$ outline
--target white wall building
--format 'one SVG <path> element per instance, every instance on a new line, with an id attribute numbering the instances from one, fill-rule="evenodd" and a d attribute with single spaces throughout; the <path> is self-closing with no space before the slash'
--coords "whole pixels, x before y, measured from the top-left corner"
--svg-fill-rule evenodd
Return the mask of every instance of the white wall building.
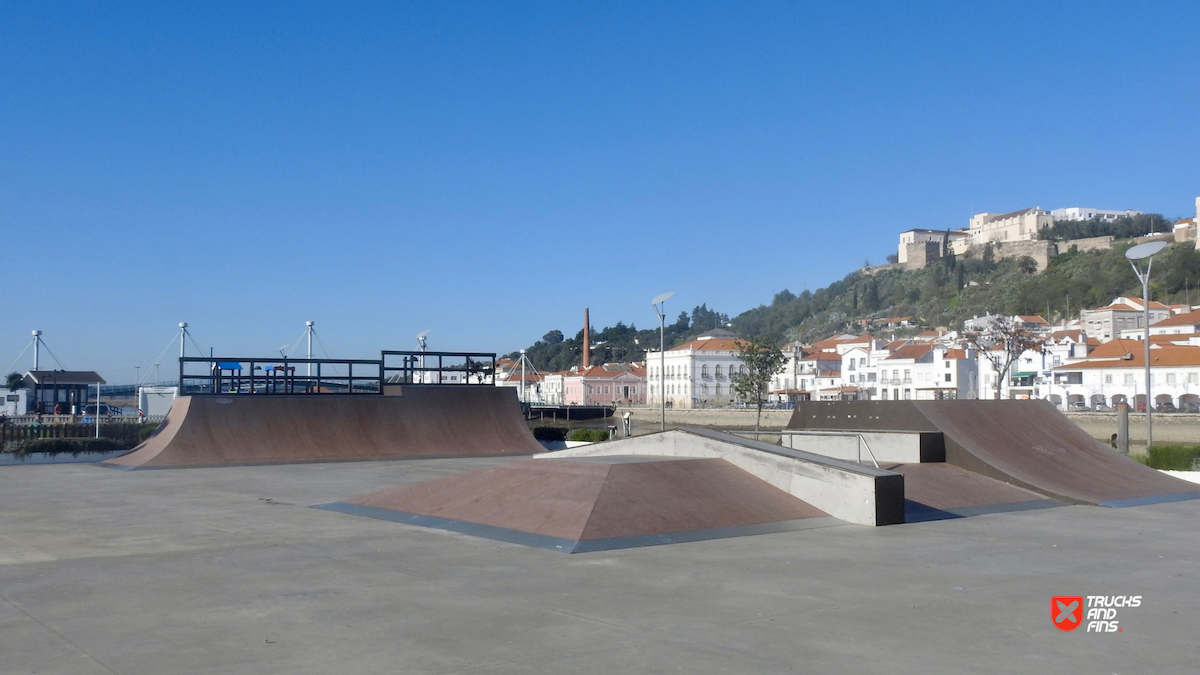
<path id="1" fill-rule="evenodd" d="M 27 397 L 28 391 L 24 389 L 11 390 L 0 387 L 0 414 L 11 416 L 25 415 L 27 411 Z"/>
<path id="2" fill-rule="evenodd" d="M 877 364 L 878 397 L 872 395 L 872 389 L 868 388 L 867 397 L 882 400 L 925 400 L 974 398 L 977 367 L 974 351 L 962 349 L 948 349 L 926 343 L 922 344 L 908 344 L 897 349 Z"/>
<path id="3" fill-rule="evenodd" d="M 1136 410 L 1145 406 L 1144 343 L 1129 341 L 1115 340 L 1093 351 L 1092 358 L 1055 368 L 1055 386 L 1051 398 L 1059 396 L 1071 407 L 1113 406 L 1121 402 L 1129 403 Z M 1156 410 L 1167 406 L 1186 411 L 1200 411 L 1200 346 L 1183 346 L 1151 344 L 1151 392 Z"/>
<path id="4" fill-rule="evenodd" d="M 1084 207 L 1069 207 L 1065 208 L 1054 209 L 1050 213 L 1055 221 L 1070 220 L 1090 220 L 1096 218 L 1107 221 L 1111 221 L 1121 218 L 1131 218 L 1138 215 L 1142 215 L 1143 212 L 1134 210 L 1108 210 Z"/>
<path id="5" fill-rule="evenodd" d="M 735 354 L 736 335 L 723 330 L 714 330 L 685 344 L 666 350 L 665 354 L 648 350 L 646 358 L 648 405 L 660 405 L 664 396 L 668 407 L 680 408 L 720 407 L 734 404 L 737 400 L 731 376 L 745 368 Z"/>

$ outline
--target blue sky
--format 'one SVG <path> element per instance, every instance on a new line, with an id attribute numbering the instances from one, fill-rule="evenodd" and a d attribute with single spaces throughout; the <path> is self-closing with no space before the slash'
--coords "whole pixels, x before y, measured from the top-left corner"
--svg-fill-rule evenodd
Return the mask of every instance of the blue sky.
<path id="1" fill-rule="evenodd" d="M 899 231 L 916 227 L 962 227 L 973 212 L 1084 205 L 1191 216 L 1200 190 L 1200 61 L 1194 48 L 1198 3 L 758 3 L 743 3 L 194 3 L 2 3 L 0 7 L 0 223 L 5 263 L 0 301 L 0 368 L 17 357 L 35 327 L 67 367 L 97 369 L 112 381 L 130 381 L 134 365 L 148 366 L 183 320 L 201 345 L 229 354 L 268 354 L 297 338 L 311 319 L 334 356 L 370 357 L 382 348 L 413 349 L 417 332 L 432 328 L 430 348 L 505 352 L 527 345 L 552 328 L 576 332 L 588 305 L 594 325 L 655 323 L 648 299 L 672 289 L 671 313 L 702 303 L 733 315 L 769 300 L 776 290 L 816 289 L 894 251 Z"/>

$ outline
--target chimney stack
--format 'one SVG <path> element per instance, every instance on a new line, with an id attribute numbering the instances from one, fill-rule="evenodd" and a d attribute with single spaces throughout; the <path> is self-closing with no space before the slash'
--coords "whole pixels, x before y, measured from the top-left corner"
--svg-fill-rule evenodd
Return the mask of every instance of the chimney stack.
<path id="1" fill-rule="evenodd" d="M 588 308 L 585 308 L 585 317 L 583 339 L 583 347 L 582 366 L 585 369 L 590 367 L 590 329 L 589 312 Z"/>

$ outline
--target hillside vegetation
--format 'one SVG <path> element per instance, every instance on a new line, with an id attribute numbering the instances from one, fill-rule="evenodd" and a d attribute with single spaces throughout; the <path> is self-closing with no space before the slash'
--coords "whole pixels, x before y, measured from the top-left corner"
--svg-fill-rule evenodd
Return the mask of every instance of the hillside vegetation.
<path id="1" fill-rule="evenodd" d="M 1053 323 L 1067 317 L 1077 319 L 1080 309 L 1102 307 L 1119 295 L 1141 297 L 1140 284 L 1123 255 L 1132 243 L 1119 243 L 1114 250 L 1079 251 L 1073 248 L 1051 259 L 1046 269 L 1040 271 L 1032 258 L 996 258 L 988 247 L 977 256 L 951 257 L 922 270 L 889 269 L 870 276 L 859 270 L 821 289 L 795 294 L 787 290 L 775 294 L 770 303 L 748 310 L 732 319 L 702 304 L 667 326 L 666 341 L 668 348 L 717 327 L 726 327 L 746 338 L 763 338 L 779 344 L 796 339 L 808 343 L 842 332 L 860 333 L 863 320 L 895 316 L 914 316 L 923 328 L 959 328 L 965 319 L 989 313 L 1041 315 Z M 1168 303 L 1200 303 L 1200 254 L 1191 243 L 1170 245 L 1155 258 L 1151 287 L 1153 299 Z M 642 360 L 647 346 L 658 348 L 658 328 L 642 330 L 621 324 L 592 332 L 593 363 Z M 562 371 L 581 362 L 582 330 L 568 340 L 556 329 L 528 349 L 529 358 L 539 370 Z"/>

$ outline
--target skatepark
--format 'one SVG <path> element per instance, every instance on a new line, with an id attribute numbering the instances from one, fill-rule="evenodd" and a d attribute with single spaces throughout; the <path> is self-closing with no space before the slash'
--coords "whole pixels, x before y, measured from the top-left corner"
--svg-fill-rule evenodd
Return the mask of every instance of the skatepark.
<path id="1" fill-rule="evenodd" d="M 123 673 L 262 672 L 756 672 L 1193 672 L 1194 650 L 1189 649 L 1200 496 L 1197 486 L 1144 467 L 1096 443 L 1052 408 L 1037 403 L 975 401 L 809 404 L 797 407 L 778 446 L 708 429 L 674 430 L 547 453 L 532 439 L 513 392 L 492 386 L 393 383 L 370 394 L 209 393 L 179 399 L 156 434 L 129 454 L 97 465 L 0 466 L 0 619 L 16 648 L 0 653 L 0 672 Z M 1141 594 L 1144 606 L 1122 616 L 1122 634 L 1061 633 L 1047 619 L 1050 596 Z"/>

